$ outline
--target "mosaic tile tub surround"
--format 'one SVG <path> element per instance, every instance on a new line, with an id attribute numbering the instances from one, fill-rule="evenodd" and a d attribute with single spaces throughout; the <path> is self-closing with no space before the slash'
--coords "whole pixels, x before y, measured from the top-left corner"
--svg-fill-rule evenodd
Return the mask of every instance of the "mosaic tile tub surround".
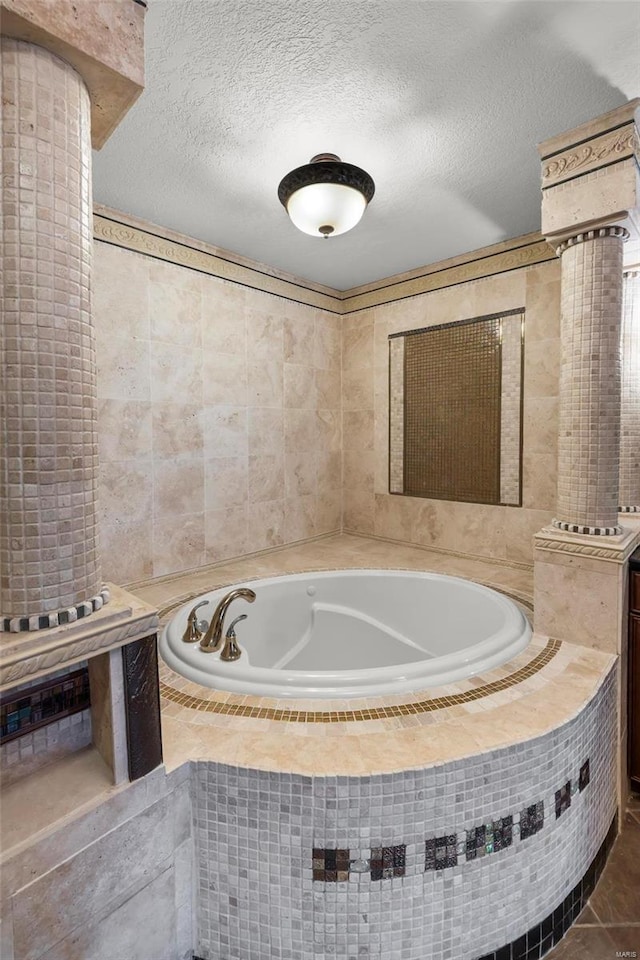
<path id="1" fill-rule="evenodd" d="M 195 800 L 198 937 L 195 953 L 206 960 L 294 960 L 333 956 L 344 959 L 374 957 L 404 960 L 470 960 L 491 955 L 537 928 L 540 937 L 529 955 L 542 956 L 542 923 L 578 889 L 604 841 L 615 813 L 615 673 L 613 669 L 583 711 L 563 726 L 527 742 L 427 768 L 370 777 L 310 777 L 245 769 L 207 762 L 195 764 Z"/>

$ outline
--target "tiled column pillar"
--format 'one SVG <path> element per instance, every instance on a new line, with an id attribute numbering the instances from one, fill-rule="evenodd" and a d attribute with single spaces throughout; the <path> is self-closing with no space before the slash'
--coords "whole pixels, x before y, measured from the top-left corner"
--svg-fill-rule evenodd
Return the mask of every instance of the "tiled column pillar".
<path id="1" fill-rule="evenodd" d="M 4 371 L 1 387 L 2 421 L 0 492 L 0 595 L 1 629 L 13 631 L 40 629 L 87 615 L 104 603 L 96 539 L 97 402 L 94 334 L 91 321 L 90 280 L 92 249 L 91 143 L 89 94 L 82 78 L 68 63 L 42 47 L 2 36 L 2 77 L 3 99 L 1 152 L 4 193 L 4 322 L 2 328 Z"/>
<path id="2" fill-rule="evenodd" d="M 552 525 L 568 532 L 593 535 L 618 535 L 621 531 L 617 525 L 620 416 L 620 335 L 622 304 L 622 242 L 628 235 L 626 230 L 618 225 L 581 233 L 561 243 L 557 251 L 561 257 L 562 279 L 562 359 L 560 389 L 558 481 L 557 516 Z"/>
<path id="3" fill-rule="evenodd" d="M 624 274 L 621 350 L 621 364 L 620 464 L 619 479 L 619 513 L 640 516 L 640 269 Z"/>

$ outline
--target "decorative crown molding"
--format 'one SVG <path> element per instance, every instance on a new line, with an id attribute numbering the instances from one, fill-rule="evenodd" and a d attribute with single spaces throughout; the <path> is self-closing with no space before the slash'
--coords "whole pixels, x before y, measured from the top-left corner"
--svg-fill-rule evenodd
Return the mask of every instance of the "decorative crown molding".
<path id="1" fill-rule="evenodd" d="M 543 164 L 542 175 L 542 190 L 546 189 L 572 178 L 621 160 L 640 154 L 640 140 L 635 124 L 631 121 L 620 129 L 613 130 L 546 160 Z"/>

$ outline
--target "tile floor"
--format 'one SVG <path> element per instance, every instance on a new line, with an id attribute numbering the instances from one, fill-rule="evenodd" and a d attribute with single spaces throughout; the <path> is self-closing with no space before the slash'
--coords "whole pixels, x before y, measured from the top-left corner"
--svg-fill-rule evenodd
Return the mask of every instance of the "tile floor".
<path id="1" fill-rule="evenodd" d="M 617 958 L 640 958 L 640 795 L 633 795 L 629 803 L 622 830 L 616 841 L 604 871 L 589 902 L 572 928 L 558 945 L 546 956 L 545 960 L 613 960 Z"/>

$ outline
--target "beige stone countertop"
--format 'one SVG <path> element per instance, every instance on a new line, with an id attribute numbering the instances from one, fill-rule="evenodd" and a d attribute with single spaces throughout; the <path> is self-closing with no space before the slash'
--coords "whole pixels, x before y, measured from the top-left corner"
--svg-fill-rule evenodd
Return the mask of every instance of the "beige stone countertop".
<path id="1" fill-rule="evenodd" d="M 506 665 L 461 682 L 410 694 L 342 701 L 273 699 L 236 695 L 208 689 L 179 677 L 161 662 L 162 719 L 164 759 L 168 772 L 191 760 L 205 760 L 260 769 L 314 776 L 369 775 L 418 768 L 471 756 L 535 738 L 569 722 L 590 701 L 615 663 L 615 657 L 569 643 L 562 643 L 535 634 L 526 650 Z M 530 609 L 531 568 L 446 554 L 407 545 L 348 535 L 337 535 L 222 565 L 130 589 L 145 600 L 158 605 L 166 623 L 177 606 L 210 589 L 259 577 L 328 569 L 373 568 L 423 570 L 465 577 L 501 590 Z"/>

